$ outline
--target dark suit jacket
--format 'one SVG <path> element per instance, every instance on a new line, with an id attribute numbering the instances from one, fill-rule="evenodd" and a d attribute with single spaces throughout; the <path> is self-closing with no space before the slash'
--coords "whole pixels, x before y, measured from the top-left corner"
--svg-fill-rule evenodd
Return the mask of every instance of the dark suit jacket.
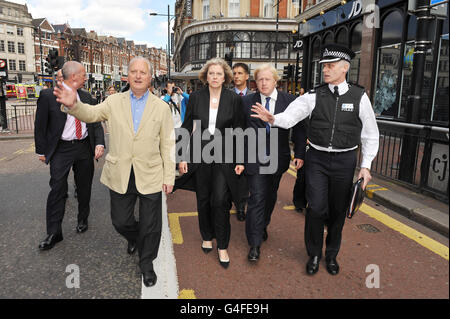
<path id="1" fill-rule="evenodd" d="M 289 141 L 289 130 L 280 128 L 278 128 L 278 166 L 276 174 L 282 174 L 289 168 L 289 164 L 291 159 Z M 266 123 L 259 119 L 249 116 L 252 114 L 251 107 L 257 103 L 261 103 L 261 97 L 259 92 L 242 97 L 246 122 L 246 126 L 256 129 L 261 128 L 265 128 Z M 303 121 L 297 124 L 293 129 L 292 139 L 295 144 L 295 148 L 294 150 L 296 158 L 304 159 L 306 144 L 306 129 Z M 278 95 L 276 103 L 274 115 L 283 112 L 287 107 L 296 97 L 290 94 L 278 90 Z M 259 174 L 260 162 L 255 163 L 245 163 L 245 174 L 250 175 Z M 258 145 L 258 139 L 255 144 Z"/>
<path id="2" fill-rule="evenodd" d="M 37 104 L 34 133 L 35 137 L 35 146 L 37 154 L 44 154 L 46 158 L 46 164 L 49 163 L 57 147 L 58 143 L 61 138 L 67 118 L 67 114 L 61 111 L 61 104 L 56 101 L 56 98 L 53 93 L 53 88 L 50 89 L 42 90 L 38 99 Z M 100 122 L 87 124 L 88 136 L 92 157 L 95 153 L 95 145 L 105 145 L 105 142 L 103 128 Z M 89 93 L 80 89 L 78 92 L 80 99 L 82 102 L 94 105 L 97 102 L 91 97 Z"/>
<path id="3" fill-rule="evenodd" d="M 216 122 L 216 129 L 220 131 L 222 136 L 222 159 L 221 163 L 225 163 L 225 128 L 240 128 L 244 129 L 245 122 L 244 117 L 242 100 L 240 96 L 230 90 L 223 88 L 221 92 L 217 117 Z M 182 127 L 187 130 L 192 134 L 194 120 L 201 120 L 200 132 L 208 131 L 209 121 L 209 111 L 210 99 L 209 88 L 206 87 L 191 94 L 189 100 L 184 121 Z M 188 173 L 176 180 L 175 189 L 181 188 L 195 191 L 195 184 L 191 176 L 199 166 L 193 162 L 193 146 L 194 142 L 191 134 L 189 148 L 190 146 L 190 162 L 188 165 Z M 212 140 L 202 140 L 201 145 L 201 151 L 208 143 Z M 236 161 L 232 164 L 224 164 L 235 167 Z M 236 155 L 236 149 L 234 144 L 233 151 Z M 185 157 L 181 160 L 187 160 Z M 233 170 L 229 171 L 234 174 Z"/>

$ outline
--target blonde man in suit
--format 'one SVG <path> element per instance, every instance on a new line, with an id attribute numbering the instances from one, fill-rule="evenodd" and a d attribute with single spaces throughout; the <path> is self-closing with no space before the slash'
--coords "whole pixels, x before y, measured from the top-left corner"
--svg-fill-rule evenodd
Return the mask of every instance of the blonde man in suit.
<path id="1" fill-rule="evenodd" d="M 153 269 L 153 261 L 157 256 L 161 236 L 162 220 L 162 190 L 167 194 L 172 192 L 175 179 L 175 147 L 173 123 L 171 113 L 165 102 L 153 95 L 148 89 L 151 81 L 151 67 L 149 61 L 141 56 L 131 59 L 129 66 L 128 79 L 130 86 L 130 91 L 112 95 L 103 102 L 94 107 L 78 102 L 73 91 L 61 87 L 55 89 L 55 94 L 59 102 L 63 104 L 62 110 L 86 122 L 108 121 L 110 130 L 109 149 L 100 181 L 110 189 L 112 222 L 116 230 L 128 240 L 128 253 L 133 254 L 137 247 L 139 255 L 139 263 L 143 276 L 144 285 L 148 287 L 156 284 L 157 277 Z M 134 206 L 139 196 L 139 223 L 134 219 Z"/>

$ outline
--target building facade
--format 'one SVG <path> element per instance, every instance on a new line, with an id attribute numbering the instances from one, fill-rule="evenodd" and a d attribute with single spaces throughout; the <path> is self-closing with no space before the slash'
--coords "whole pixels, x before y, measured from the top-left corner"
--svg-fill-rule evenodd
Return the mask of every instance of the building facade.
<path id="1" fill-rule="evenodd" d="M 354 0 L 350 1 L 330 0 L 320 2 L 308 1 L 308 8 L 297 17 L 299 24 L 299 35 L 303 42 L 302 58 L 303 62 L 302 84 L 307 90 L 322 83 L 322 75 L 319 63 L 321 49 L 325 44 L 333 42 L 347 45 L 356 53 L 356 57 L 352 62 L 348 78 L 350 82 L 358 83 L 365 87 L 373 103 L 374 110 L 378 118 L 401 121 L 408 121 L 408 99 L 412 82 L 414 51 L 418 20 L 409 5 L 410 1 L 400 0 Z M 446 9 L 439 14 L 437 10 L 429 24 L 430 44 L 426 56 L 424 76 L 417 80 L 424 81 L 420 113 L 420 123 L 442 126 L 448 126 L 448 91 L 449 79 L 448 18 Z"/>
<path id="2" fill-rule="evenodd" d="M 32 17 L 28 10 L 27 6 L 0 0 L 0 58 L 7 60 L 8 66 L 8 80 L 21 82 L 34 81 L 35 67 L 34 28 L 32 22 Z"/>
<path id="3" fill-rule="evenodd" d="M 292 48 L 293 36 L 293 30 L 297 30 L 297 23 L 295 19 L 299 12 L 300 5 L 299 1 L 285 0 L 279 1 L 278 14 L 279 21 L 277 30 L 277 0 L 226 0 L 222 1 L 206 0 L 178 0 L 176 4 L 175 11 L 176 19 L 174 27 L 174 58 L 176 71 L 188 77 L 195 78 L 203 64 L 209 59 L 215 57 L 224 58 L 231 53 L 233 63 L 240 62 L 248 63 L 250 70 L 256 69 L 260 64 L 268 62 L 275 62 L 280 76 L 283 72 L 283 67 L 291 63 L 295 63 L 296 55 Z"/>

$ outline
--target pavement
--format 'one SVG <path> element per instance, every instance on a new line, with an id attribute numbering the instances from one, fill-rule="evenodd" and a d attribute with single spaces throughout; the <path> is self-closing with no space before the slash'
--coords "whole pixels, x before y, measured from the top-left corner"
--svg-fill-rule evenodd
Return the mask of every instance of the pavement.
<path id="1" fill-rule="evenodd" d="M 367 197 L 375 202 L 392 210 L 412 220 L 447 237 L 449 236 L 449 217 L 448 204 L 426 195 L 418 193 L 398 183 L 374 176 L 366 190 Z M 174 299 L 180 296 L 177 274 L 177 270 L 172 238 L 168 223 L 168 215 L 165 195 L 163 201 L 163 229 L 159 253 L 154 265 L 158 278 L 157 284 L 153 287 L 147 289 L 142 283 L 141 297 L 147 299 Z M 33 135 L 27 134 L 17 134 L 0 131 L 0 140 L 17 139 L 33 139 Z"/>

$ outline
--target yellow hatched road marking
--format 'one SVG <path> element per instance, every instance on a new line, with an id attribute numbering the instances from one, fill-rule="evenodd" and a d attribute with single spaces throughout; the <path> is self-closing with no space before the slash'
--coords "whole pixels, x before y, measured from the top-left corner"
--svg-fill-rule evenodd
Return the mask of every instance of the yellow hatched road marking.
<path id="1" fill-rule="evenodd" d="M 198 216 L 198 212 L 184 212 L 182 213 L 169 213 L 168 215 L 169 221 L 169 225 L 172 236 L 172 240 L 174 244 L 183 244 L 183 241 L 184 242 L 179 219 L 181 217 L 189 217 Z M 230 210 L 230 213 L 233 214 L 237 211 L 234 210 Z"/>
<path id="2" fill-rule="evenodd" d="M 197 299 L 195 295 L 195 294 L 194 290 L 188 289 L 183 289 L 179 294 L 178 299 Z"/>
<path id="3" fill-rule="evenodd" d="M 428 249 L 442 257 L 447 260 L 449 260 L 449 248 L 446 246 L 419 232 L 412 228 L 379 211 L 363 203 L 360 209 L 362 212 L 371 217 L 382 223 L 392 229 L 400 233 L 416 242 L 422 246 Z"/>

